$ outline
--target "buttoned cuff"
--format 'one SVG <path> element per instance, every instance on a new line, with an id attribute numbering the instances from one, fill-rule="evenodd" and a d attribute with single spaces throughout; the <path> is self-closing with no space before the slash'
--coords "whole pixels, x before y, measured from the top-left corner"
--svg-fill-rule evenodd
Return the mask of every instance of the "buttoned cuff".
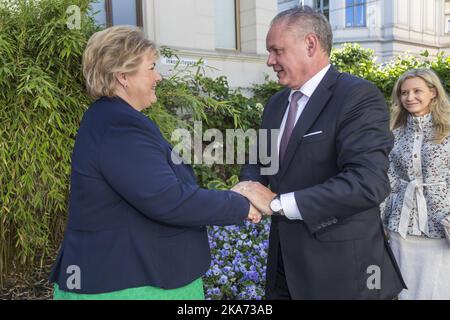
<path id="1" fill-rule="evenodd" d="M 302 216 L 299 210 L 295 199 L 294 192 L 290 192 L 292 193 L 282 194 L 280 196 L 281 204 L 285 215 L 288 219 L 293 220 L 303 220 Z"/>

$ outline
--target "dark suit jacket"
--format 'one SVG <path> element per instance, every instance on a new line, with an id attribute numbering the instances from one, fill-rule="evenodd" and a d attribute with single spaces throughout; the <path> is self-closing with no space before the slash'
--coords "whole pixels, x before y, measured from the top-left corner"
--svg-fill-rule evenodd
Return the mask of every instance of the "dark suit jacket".
<path id="1" fill-rule="evenodd" d="M 50 277 L 50 282 L 57 282 L 62 290 L 80 293 L 98 293 L 148 285 L 169 289 L 183 286 L 202 276 L 210 266 L 210 253 L 206 225 L 226 225 L 242 223 L 248 214 L 249 203 L 243 196 L 230 191 L 218 191 L 201 189 L 197 184 L 193 171 L 189 165 L 175 165 L 171 158 L 171 147 L 161 134 L 155 123 L 119 98 L 102 98 L 93 104 L 86 112 L 81 123 L 73 150 L 69 214 L 68 224 L 60 251 Z M 75 265 L 81 269 L 81 289 L 70 290 L 67 286 L 67 280 L 73 274 L 69 267 Z"/>
<path id="2" fill-rule="evenodd" d="M 388 111 L 382 95 L 375 86 L 364 80 L 338 71 L 332 66 L 309 100 L 294 129 L 278 173 L 272 176 L 260 176 L 260 165 L 246 165 L 241 172 L 241 180 L 255 180 L 270 186 L 273 191 L 279 194 L 294 192 L 298 207 L 304 220 L 290 220 L 284 217 L 272 217 L 267 275 L 267 290 L 273 290 L 276 277 L 278 248 L 281 247 L 288 287 L 293 299 L 391 299 L 403 288 L 404 284 L 395 261 L 385 239 L 380 218 L 379 205 L 391 191 L 387 174 L 389 153 L 393 145 L 393 138 L 388 126 Z M 261 128 L 266 129 L 279 129 L 287 106 L 290 89 L 284 89 L 273 96 L 265 107 Z M 371 276 L 375 274 L 371 266 L 380 267 L 381 289 L 368 290 L 367 282 L 377 285 Z M 304 137 L 308 133 L 321 132 L 323 133 Z"/>

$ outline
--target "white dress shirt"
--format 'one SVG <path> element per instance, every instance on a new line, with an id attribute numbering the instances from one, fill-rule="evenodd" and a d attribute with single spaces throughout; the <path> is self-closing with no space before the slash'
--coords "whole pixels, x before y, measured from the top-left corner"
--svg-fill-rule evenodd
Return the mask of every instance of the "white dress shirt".
<path id="1" fill-rule="evenodd" d="M 320 71 L 313 77 L 309 80 L 298 90 L 291 90 L 289 98 L 289 105 L 292 96 L 295 91 L 299 91 L 303 94 L 302 98 L 298 100 L 298 108 L 295 121 L 296 124 L 305 107 L 310 98 L 322 80 L 329 69 L 331 65 L 329 64 Z M 292 220 L 302 220 L 302 216 L 300 212 L 295 199 L 294 192 L 289 193 L 280 195 L 281 204 L 286 217 Z M 278 139 L 278 152 L 280 147 L 281 138 L 283 134 L 288 114 L 289 108 L 287 108 L 282 121 L 280 128 L 280 133 Z"/>

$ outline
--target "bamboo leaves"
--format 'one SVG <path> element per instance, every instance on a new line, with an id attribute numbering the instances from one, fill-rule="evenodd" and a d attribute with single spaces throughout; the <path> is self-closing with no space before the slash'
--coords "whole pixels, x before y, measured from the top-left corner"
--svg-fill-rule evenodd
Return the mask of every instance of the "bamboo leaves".
<path id="1" fill-rule="evenodd" d="M 65 26 L 66 8 L 74 1 L 62 0 L 16 0 L 0 2 L 0 191 L 0 288 L 12 265 L 22 269 L 42 262 L 42 258 L 46 255 L 53 241 L 59 242 L 60 230 L 65 223 L 70 169 L 70 157 L 77 128 L 82 115 L 89 101 L 84 91 L 80 62 L 83 49 L 91 33 L 95 28 L 92 21 L 88 19 L 83 20 L 83 30 L 70 30 Z M 76 1 L 86 11 L 89 0 Z M 34 261 L 37 256 L 41 257 L 40 261 Z"/>

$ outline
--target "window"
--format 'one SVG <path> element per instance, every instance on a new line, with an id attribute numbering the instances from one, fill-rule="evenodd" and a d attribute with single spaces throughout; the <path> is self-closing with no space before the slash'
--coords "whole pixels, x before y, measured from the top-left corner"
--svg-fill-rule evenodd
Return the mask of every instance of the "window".
<path id="1" fill-rule="evenodd" d="M 299 0 L 278 0 L 278 12 L 281 12 L 295 7 L 301 4 Z"/>
<path id="2" fill-rule="evenodd" d="M 94 15 L 94 18 L 98 25 L 102 25 L 108 27 L 115 25 L 128 25 L 141 26 L 143 25 L 142 18 L 142 0 L 101 0 L 90 4 L 91 10 Z"/>
<path id="3" fill-rule="evenodd" d="M 366 0 L 346 0 L 346 27 L 362 27 L 366 26 Z"/>
<path id="4" fill-rule="evenodd" d="M 445 12 L 445 31 L 446 33 L 450 33 L 450 0 L 446 0 L 445 3 L 444 14 Z"/>
<path id="5" fill-rule="evenodd" d="M 215 24 L 215 47 L 221 49 L 230 49 L 237 50 L 237 31 L 236 4 L 236 0 L 214 0 Z"/>
<path id="6" fill-rule="evenodd" d="M 329 20 L 329 0 L 316 0 L 315 3 L 315 8 L 323 14 L 324 14 L 327 19 Z"/>

